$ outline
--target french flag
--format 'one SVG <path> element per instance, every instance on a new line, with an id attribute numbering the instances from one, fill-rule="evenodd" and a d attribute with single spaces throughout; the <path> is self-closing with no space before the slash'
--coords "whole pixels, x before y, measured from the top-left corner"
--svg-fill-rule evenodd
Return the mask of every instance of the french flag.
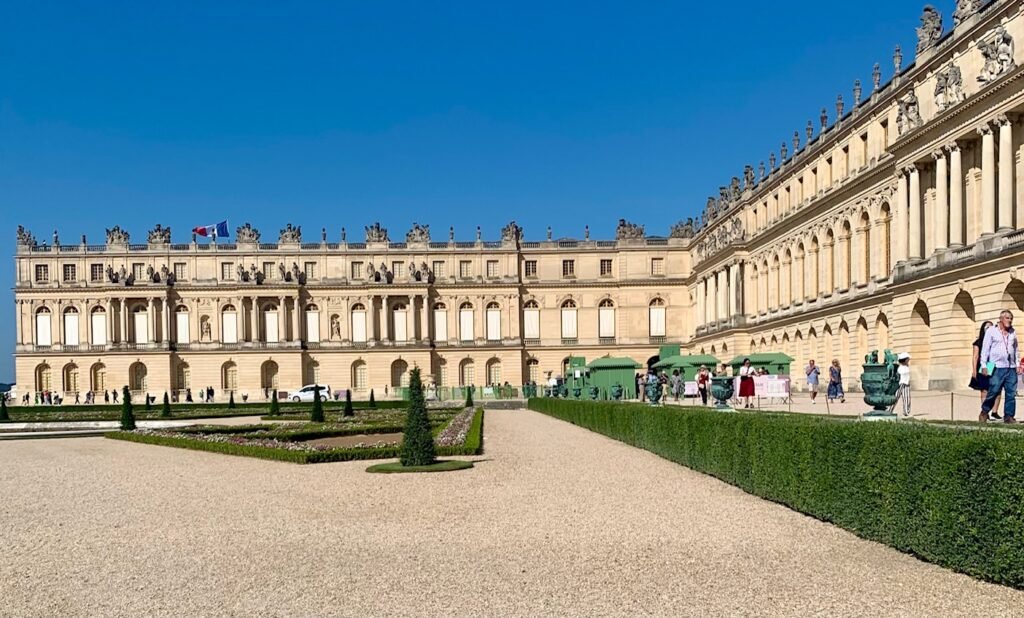
<path id="1" fill-rule="evenodd" d="M 228 223 L 226 220 L 213 225 L 207 226 L 200 226 L 193 228 L 193 233 L 205 237 L 212 237 L 214 240 L 219 237 L 225 237 L 229 236 Z"/>

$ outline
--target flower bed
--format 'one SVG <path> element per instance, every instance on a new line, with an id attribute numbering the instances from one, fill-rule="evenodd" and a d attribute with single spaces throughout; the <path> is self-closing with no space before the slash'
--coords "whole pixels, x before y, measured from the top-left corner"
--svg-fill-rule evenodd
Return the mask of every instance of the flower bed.
<path id="1" fill-rule="evenodd" d="M 291 423 L 279 425 L 213 426 L 199 426 L 170 430 L 138 430 L 127 432 L 112 432 L 105 435 L 109 438 L 151 444 L 301 463 L 321 463 L 325 462 L 392 458 L 398 456 L 401 445 L 380 441 L 368 441 L 345 447 L 309 443 L 309 441 L 324 438 L 347 436 L 400 433 L 403 429 L 402 423 L 396 423 L 390 414 L 374 413 L 355 420 L 339 423 Z M 458 414 L 430 412 L 430 418 L 434 427 L 438 454 L 446 456 L 479 454 L 482 446 L 482 410 L 467 409 Z"/>

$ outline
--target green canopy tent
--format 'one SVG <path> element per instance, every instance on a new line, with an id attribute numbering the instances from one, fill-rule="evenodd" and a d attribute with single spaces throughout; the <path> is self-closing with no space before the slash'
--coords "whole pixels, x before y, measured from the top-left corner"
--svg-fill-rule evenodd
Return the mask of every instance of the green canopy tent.
<path id="1" fill-rule="evenodd" d="M 713 371 L 720 363 L 719 359 L 711 355 L 701 355 L 673 356 L 662 360 L 654 365 L 654 369 L 658 371 L 664 370 L 670 373 L 677 368 L 685 380 L 691 381 L 696 378 L 696 373 L 703 364 Z"/>
<path id="2" fill-rule="evenodd" d="M 636 372 L 642 365 L 630 358 L 606 356 L 595 360 L 586 366 L 589 371 L 589 385 L 598 387 L 601 399 L 612 399 L 611 390 L 612 386 L 617 384 L 623 388 L 622 399 L 632 399 L 636 397 Z"/>
<path id="3" fill-rule="evenodd" d="M 770 375 L 790 376 L 790 365 L 795 359 L 785 354 L 784 353 L 756 353 L 737 356 L 727 363 L 733 369 L 733 375 L 738 375 L 740 366 L 741 367 L 745 359 L 750 359 L 751 364 L 754 368 L 759 369 L 764 368 Z"/>

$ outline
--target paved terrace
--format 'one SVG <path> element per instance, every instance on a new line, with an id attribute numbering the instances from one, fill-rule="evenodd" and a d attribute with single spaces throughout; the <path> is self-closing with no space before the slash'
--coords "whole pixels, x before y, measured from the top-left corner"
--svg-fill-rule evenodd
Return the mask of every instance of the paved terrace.
<path id="1" fill-rule="evenodd" d="M 364 462 L 303 466 L 92 438 L 10 442 L 0 445 L 0 547 L 1 616 L 89 615 L 386 616 L 630 616 L 653 615 L 1024 616 L 1024 592 L 979 582 L 857 537 L 641 451 L 530 411 L 488 412 L 485 456 L 474 470 L 438 475 L 369 476 Z"/>

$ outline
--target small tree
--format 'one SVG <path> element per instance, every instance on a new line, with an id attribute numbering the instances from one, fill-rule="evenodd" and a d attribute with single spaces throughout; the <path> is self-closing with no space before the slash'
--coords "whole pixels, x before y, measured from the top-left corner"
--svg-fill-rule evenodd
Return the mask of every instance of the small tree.
<path id="1" fill-rule="evenodd" d="M 279 415 L 280 411 L 279 404 L 276 391 L 272 395 L 269 411 L 270 415 Z"/>
<path id="2" fill-rule="evenodd" d="M 435 446 L 429 422 L 422 386 L 419 367 L 410 371 L 409 396 L 409 405 L 401 450 L 400 459 L 402 466 L 423 466 L 433 464 L 436 458 Z"/>
<path id="3" fill-rule="evenodd" d="M 343 416 L 348 417 L 354 417 L 354 411 L 351 396 L 351 390 L 347 388 L 346 393 L 346 397 L 344 409 Z"/>
<path id="4" fill-rule="evenodd" d="M 7 396 L 5 392 L 4 394 L 0 394 L 0 422 L 10 421 L 10 419 L 7 407 Z"/>
<path id="5" fill-rule="evenodd" d="M 323 402 L 320 395 L 320 386 L 316 385 L 314 388 L 314 398 L 310 420 L 312 423 L 324 423 L 325 421 Z"/>
<path id="6" fill-rule="evenodd" d="M 473 397 L 473 393 L 474 387 L 472 386 L 468 386 L 466 392 L 466 397 L 465 408 L 472 408 L 474 405 Z"/>
<path id="7" fill-rule="evenodd" d="M 166 418 L 170 418 L 172 415 L 169 397 L 169 394 L 165 391 L 161 413 L 160 417 Z"/>
<path id="8" fill-rule="evenodd" d="M 377 407 L 374 396 L 374 391 L 375 390 L 371 389 L 369 399 L 369 408 L 374 409 L 378 408 Z"/>
<path id="9" fill-rule="evenodd" d="M 232 390 L 229 394 L 228 410 L 229 409 L 235 409 L 236 407 L 233 391 Z"/>
<path id="10" fill-rule="evenodd" d="M 120 422 L 120 429 L 123 431 L 132 431 L 136 429 L 136 424 L 131 401 L 131 395 L 128 386 L 124 386 L 122 392 L 122 406 Z"/>

